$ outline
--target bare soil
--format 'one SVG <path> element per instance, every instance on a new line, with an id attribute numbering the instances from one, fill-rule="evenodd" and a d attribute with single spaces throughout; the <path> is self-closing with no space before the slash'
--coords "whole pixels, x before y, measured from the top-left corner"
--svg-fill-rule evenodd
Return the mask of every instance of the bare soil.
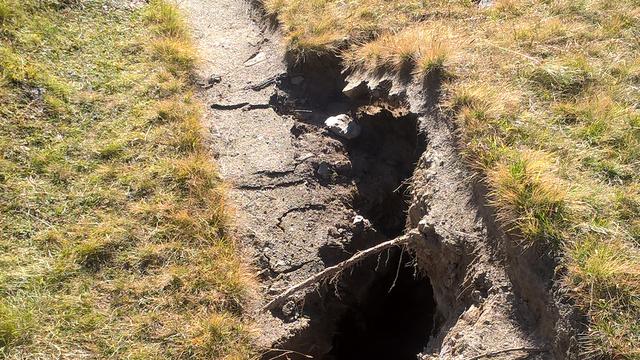
<path id="1" fill-rule="evenodd" d="M 545 270 L 544 255 L 518 252 L 494 224 L 480 185 L 475 183 L 457 153 L 453 125 L 436 110 L 438 79 L 422 84 L 398 84 L 388 79 L 343 78 L 337 59 L 316 59 L 301 65 L 288 60 L 279 35 L 262 21 L 255 7 L 241 0 L 184 0 L 179 4 L 189 14 L 202 60 L 199 72 L 203 86 L 201 95 L 207 105 L 207 122 L 221 174 L 231 186 L 229 195 L 237 210 L 236 230 L 257 270 L 261 286 L 252 314 L 259 329 L 258 346 L 265 350 L 263 358 L 304 358 L 301 353 L 320 359 L 468 359 L 485 354 L 501 359 L 570 358 L 575 357 L 574 314 L 549 285 L 554 272 Z M 412 236 L 410 248 L 392 250 L 368 260 L 329 283 L 303 293 L 272 312 L 260 312 L 260 306 L 290 286 L 365 249 L 404 233 Z M 359 138 L 347 141 L 328 132 L 322 123 L 326 117 L 341 113 L 352 114 L 363 128 Z M 340 91 L 346 84 L 359 89 L 350 99 Z"/>

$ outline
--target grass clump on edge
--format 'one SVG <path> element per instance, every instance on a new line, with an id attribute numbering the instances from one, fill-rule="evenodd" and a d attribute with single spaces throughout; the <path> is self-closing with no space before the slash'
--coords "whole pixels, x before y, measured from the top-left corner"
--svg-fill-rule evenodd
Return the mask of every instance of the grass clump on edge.
<path id="1" fill-rule="evenodd" d="M 515 159 L 500 163 L 489 172 L 488 178 L 491 183 L 496 185 L 491 195 L 493 203 L 499 210 L 498 218 L 508 229 L 513 231 L 515 236 L 522 238 L 524 246 L 529 246 L 533 242 L 542 243 L 554 249 L 559 247 L 563 237 L 559 232 L 561 228 L 566 206 L 566 196 L 561 185 L 548 175 L 550 165 L 546 156 L 533 152 L 523 152 L 514 154 Z"/>
<path id="2" fill-rule="evenodd" d="M 0 212 L 0 357 L 14 359 L 27 357 L 156 358 L 250 358 L 250 328 L 243 318 L 243 309 L 252 281 L 229 232 L 229 209 L 225 202 L 225 191 L 205 144 L 199 103 L 194 99 L 191 78 L 196 59 L 187 28 L 177 8 L 171 2 L 156 0 L 133 10 L 109 1 L 0 1 Z"/>
<path id="3" fill-rule="evenodd" d="M 382 72 L 400 76 L 439 74 L 443 82 L 442 110 L 458 124 L 461 151 L 473 169 L 484 178 L 490 190 L 491 201 L 505 228 L 522 247 L 540 246 L 559 258 L 566 271 L 564 282 L 567 290 L 589 317 L 588 333 L 583 338 L 584 358 L 640 359 L 639 295 L 640 241 L 640 113 L 638 109 L 640 65 L 640 4 L 634 0 L 613 1 L 600 0 L 570 1 L 520 0 L 496 0 L 489 6 L 479 6 L 477 1 L 455 0 L 412 1 L 263 0 L 265 10 L 283 26 L 290 52 L 302 61 L 310 54 L 326 53 L 340 57 L 350 70 L 378 75 Z"/>

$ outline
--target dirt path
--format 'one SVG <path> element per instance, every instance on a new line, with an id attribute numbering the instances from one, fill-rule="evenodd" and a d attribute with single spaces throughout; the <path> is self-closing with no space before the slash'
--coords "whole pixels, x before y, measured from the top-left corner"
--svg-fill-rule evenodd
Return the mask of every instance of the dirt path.
<path id="1" fill-rule="evenodd" d="M 263 304 L 288 287 L 371 246 L 405 233 L 414 240 L 413 252 L 397 249 L 365 262 L 332 284 L 296 297 L 271 313 L 253 312 L 261 332 L 259 346 L 295 350 L 323 359 L 415 359 L 419 352 L 424 360 L 432 357 L 462 359 L 493 351 L 517 348 L 534 349 L 530 358 L 548 358 L 547 345 L 558 331 L 552 299 L 541 296 L 536 276 L 513 276 L 504 264 L 512 261 L 499 245 L 502 237 L 482 207 L 476 203 L 471 177 L 457 156 L 452 128 L 423 100 L 435 97 L 410 88 L 404 103 L 372 103 L 373 95 L 358 103 L 335 90 L 342 80 L 336 69 L 320 61 L 319 68 L 300 73 L 286 67 L 281 39 L 252 20 L 251 6 L 243 0 L 181 0 L 180 5 L 186 11 L 193 26 L 202 62 L 199 72 L 205 83 L 201 95 L 208 106 L 207 121 L 221 174 L 232 187 L 230 196 L 237 210 L 237 234 L 250 253 L 259 272 Z M 346 140 L 329 133 L 322 124 L 328 116 L 344 113 L 353 116 L 363 129 L 359 138 Z M 502 359 L 521 358 L 527 350 L 501 353 Z M 265 358 L 283 353 L 276 351 Z"/>
<path id="2" fill-rule="evenodd" d="M 252 252 L 256 263 L 260 268 L 264 294 L 275 294 L 292 282 L 300 280 L 334 263 L 332 259 L 322 259 L 319 255 L 320 249 L 330 244 L 338 246 L 349 237 L 341 234 L 351 227 L 355 214 L 342 203 L 350 191 L 350 184 L 320 185 L 317 175 L 319 163 L 345 163 L 345 156 L 336 149 L 342 146 L 337 140 L 324 136 L 322 128 L 311 125 L 296 124 L 292 117 L 278 115 L 273 108 L 250 109 L 246 107 L 232 110 L 210 110 L 207 117 L 221 174 L 232 186 L 230 196 L 237 209 L 237 221 L 238 235 Z M 241 0 L 187 0 L 180 3 L 190 17 L 201 56 L 204 60 L 200 67 L 200 74 L 203 79 L 220 76 L 222 80 L 203 92 L 207 104 L 229 104 L 246 103 L 259 105 L 268 104 L 275 91 L 275 84 L 270 84 L 257 91 L 249 88 L 286 72 L 283 62 L 283 50 L 276 34 L 266 33 L 252 20 L 250 5 Z M 258 318 L 264 331 L 260 339 L 268 348 L 278 340 L 307 326 L 306 319 L 299 319 L 297 309 L 291 309 L 285 316 L 290 321 L 283 321 L 267 314 Z"/>

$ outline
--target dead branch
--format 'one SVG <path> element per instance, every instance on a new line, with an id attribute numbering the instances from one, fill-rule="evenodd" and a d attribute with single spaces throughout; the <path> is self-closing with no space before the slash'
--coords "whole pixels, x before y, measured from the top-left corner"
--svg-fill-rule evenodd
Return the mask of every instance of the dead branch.
<path id="1" fill-rule="evenodd" d="M 470 358 L 469 360 L 476 360 L 484 358 L 491 357 L 502 354 L 512 352 L 524 352 L 537 353 L 544 352 L 548 351 L 545 349 L 535 348 L 519 347 L 517 348 L 512 348 L 495 351 L 486 353 Z"/>
<path id="2" fill-rule="evenodd" d="M 397 238 L 382 243 L 365 250 L 357 252 L 354 256 L 336 265 L 329 267 L 305 280 L 290 287 L 268 303 L 263 307 L 262 311 L 270 310 L 280 305 L 293 294 L 312 285 L 333 277 L 344 270 L 349 268 L 371 255 L 376 254 L 386 249 L 396 246 L 404 245 L 409 241 L 409 237 L 407 235 L 403 235 Z"/>

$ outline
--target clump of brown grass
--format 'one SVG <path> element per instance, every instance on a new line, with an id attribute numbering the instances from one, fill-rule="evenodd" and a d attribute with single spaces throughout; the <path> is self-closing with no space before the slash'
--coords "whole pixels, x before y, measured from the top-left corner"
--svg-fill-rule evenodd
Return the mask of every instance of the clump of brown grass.
<path id="1" fill-rule="evenodd" d="M 516 231 L 516 236 L 521 237 L 527 246 L 534 242 L 547 242 L 555 248 L 561 246 L 563 224 L 566 211 L 566 194 L 562 186 L 550 175 L 552 166 L 548 155 L 535 152 L 528 151 L 514 154 L 513 159 L 498 163 L 488 174 L 488 181 L 493 191 L 491 195 L 493 204 L 498 209 L 498 218 L 509 228 Z"/>
<path id="2" fill-rule="evenodd" d="M 397 34 L 391 34 L 383 35 L 375 40 L 356 47 L 356 50 L 347 53 L 344 58 L 348 67 L 359 71 L 369 71 L 398 73 L 415 73 L 425 75 L 443 71 L 445 67 L 445 62 L 450 54 L 450 48 L 447 37 L 442 29 L 410 28 L 401 31 Z"/>
<path id="3" fill-rule="evenodd" d="M 0 236 L 0 358 L 47 357 L 54 353 L 66 358 L 81 354 L 97 358 L 249 358 L 252 354 L 249 331 L 242 312 L 253 281 L 233 239 L 229 237 L 230 215 L 223 185 L 206 146 L 201 119 L 201 106 L 193 97 L 192 69 L 197 59 L 184 22 L 175 5 L 163 0 L 154 0 L 135 11 L 112 9 L 106 16 L 101 1 L 83 2 L 83 6 L 69 6 L 62 9 L 57 2 L 0 0 L 0 116 L 4 121 L 0 131 Z"/>
<path id="4" fill-rule="evenodd" d="M 623 353 L 625 358 L 633 359 L 640 356 L 640 349 L 637 345 L 640 339 L 635 322 L 640 316 L 640 269 L 637 265 L 640 260 L 640 254 L 637 249 L 618 239 L 605 239 L 590 235 L 571 246 L 571 259 L 568 265 L 570 272 L 568 283 L 572 288 L 574 294 L 581 299 L 580 303 L 591 315 L 590 337 L 585 340 L 585 354 L 592 357 Z"/>

